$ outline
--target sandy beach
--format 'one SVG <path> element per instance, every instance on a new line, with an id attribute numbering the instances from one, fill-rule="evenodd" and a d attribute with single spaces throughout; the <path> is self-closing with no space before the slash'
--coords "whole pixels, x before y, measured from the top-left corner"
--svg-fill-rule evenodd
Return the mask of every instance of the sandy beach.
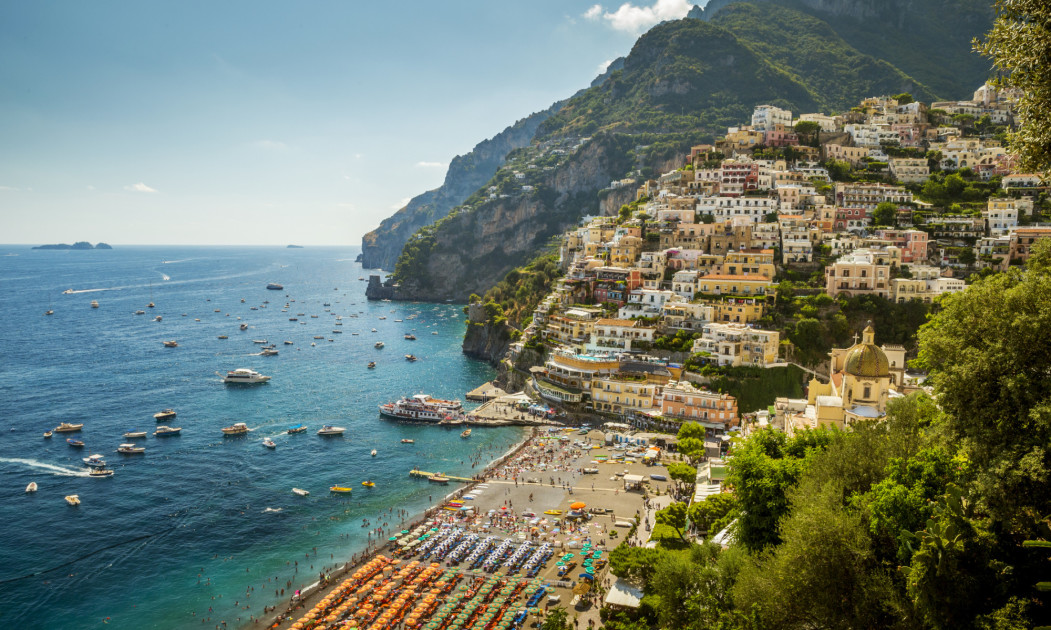
<path id="1" fill-rule="evenodd" d="M 247 626 L 288 629 L 362 627 L 447 627 L 428 624 L 426 594 L 448 588 L 470 594 L 500 588 L 501 605 L 485 604 L 498 612 L 474 612 L 471 628 L 500 627 L 531 600 L 540 610 L 557 601 L 582 623 L 597 619 L 597 606 L 587 605 L 587 595 L 574 607 L 574 587 L 580 580 L 599 586 L 606 582 L 608 552 L 621 542 L 636 518 L 653 521 L 646 508 L 646 497 L 667 494 L 671 481 L 648 481 L 652 473 L 667 474 L 663 466 L 618 458 L 623 452 L 603 445 L 603 431 L 593 430 L 582 436 L 576 429 L 533 428 L 532 435 L 469 482 L 435 488 L 435 505 L 419 518 L 404 521 L 395 505 L 385 520 L 376 524 L 369 549 L 353 556 L 347 564 L 319 573 L 319 583 L 292 595 L 287 608 L 269 611 L 269 621 Z M 492 569 L 478 561 L 473 569 L 464 559 L 456 563 L 450 553 L 456 549 L 483 548 L 477 555 L 496 554 L 501 561 L 530 558 L 535 573 L 530 577 L 524 567 Z M 365 609 L 360 591 L 370 592 L 376 588 L 387 588 L 391 595 Z M 644 490 L 625 490 L 623 474 L 642 475 L 648 480 Z M 569 518 L 571 504 L 584 503 L 584 518 Z M 637 531 L 635 545 L 646 539 L 645 525 Z M 343 602 L 344 614 L 332 614 L 337 602 Z M 325 614 L 311 613 L 320 604 L 329 611 Z M 598 474 L 584 474 L 584 468 L 598 469 Z M 470 602 L 483 601 L 476 594 Z M 496 618 L 482 620 L 486 613 Z"/>

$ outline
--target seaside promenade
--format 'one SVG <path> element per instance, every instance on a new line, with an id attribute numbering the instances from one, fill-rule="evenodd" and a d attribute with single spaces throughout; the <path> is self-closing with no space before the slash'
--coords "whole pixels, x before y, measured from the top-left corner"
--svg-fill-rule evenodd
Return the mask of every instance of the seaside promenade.
<path id="1" fill-rule="evenodd" d="M 577 430 L 534 428 L 532 436 L 472 480 L 455 489 L 414 522 L 378 529 L 370 549 L 293 597 L 287 607 L 261 627 L 301 630 L 362 627 L 443 630 L 455 628 L 508 628 L 525 614 L 532 622 L 553 605 L 562 606 L 585 627 L 589 620 L 598 623 L 597 602 L 607 583 L 608 553 L 626 537 L 636 519 L 652 520 L 646 508 L 648 497 L 668 494 L 670 481 L 650 482 L 649 473 L 666 473 L 664 467 L 620 459 L 621 452 L 605 447 L 601 430 L 579 435 Z M 641 475 L 648 480 L 641 490 L 626 490 L 623 475 Z M 644 527 L 640 527 L 633 545 L 645 539 Z M 598 468 L 599 474 L 583 474 L 583 468 Z"/>

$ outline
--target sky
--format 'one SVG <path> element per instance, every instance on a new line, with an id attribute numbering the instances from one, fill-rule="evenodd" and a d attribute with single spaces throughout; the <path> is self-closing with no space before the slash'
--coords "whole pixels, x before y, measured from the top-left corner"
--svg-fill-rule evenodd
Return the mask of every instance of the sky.
<path id="1" fill-rule="evenodd" d="M 424 2 L 187 0 L 56 1 L 0 3 L 0 177 L 0 244 L 104 241 L 111 244 L 353 245 L 412 197 L 442 184 L 449 161 L 511 124 L 587 86 L 614 58 L 626 55 L 639 35 L 662 20 L 682 18 L 693 4 L 687 0 L 642 0 L 636 3 L 596 4 L 594 0 L 458 0 Z"/>

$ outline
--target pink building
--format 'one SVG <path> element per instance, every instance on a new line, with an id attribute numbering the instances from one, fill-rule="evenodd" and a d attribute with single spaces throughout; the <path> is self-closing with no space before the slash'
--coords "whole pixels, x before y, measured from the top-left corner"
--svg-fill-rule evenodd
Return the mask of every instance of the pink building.
<path id="1" fill-rule="evenodd" d="M 888 241 L 901 250 L 902 264 L 925 264 L 928 257 L 928 233 L 912 229 L 907 230 L 881 229 L 875 233 L 880 240 Z"/>

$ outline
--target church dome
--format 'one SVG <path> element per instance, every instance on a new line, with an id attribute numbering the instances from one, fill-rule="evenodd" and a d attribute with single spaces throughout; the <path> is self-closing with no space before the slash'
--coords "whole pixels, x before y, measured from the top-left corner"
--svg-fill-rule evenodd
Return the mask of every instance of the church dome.
<path id="1" fill-rule="evenodd" d="M 856 377 L 869 378 L 889 377 L 889 361 L 884 351 L 873 343 L 874 332 L 871 325 L 864 330 L 864 343 L 857 344 L 849 350 L 845 358 L 844 371 Z"/>

